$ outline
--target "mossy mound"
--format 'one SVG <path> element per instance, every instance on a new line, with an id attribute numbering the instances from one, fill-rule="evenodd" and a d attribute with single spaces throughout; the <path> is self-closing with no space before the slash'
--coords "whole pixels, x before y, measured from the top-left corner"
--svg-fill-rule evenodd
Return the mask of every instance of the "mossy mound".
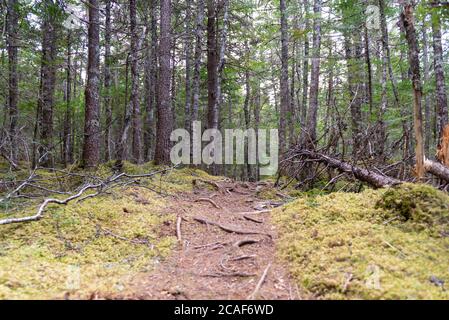
<path id="1" fill-rule="evenodd" d="M 408 222 L 406 226 L 418 231 L 427 231 L 437 236 L 441 235 L 445 236 L 449 235 L 449 195 L 436 189 L 431 186 L 423 184 L 413 184 L 407 183 L 394 188 L 388 189 L 382 196 L 376 205 L 380 208 L 386 209 L 388 214 L 392 216 L 392 219 L 397 218 L 402 221 Z"/>
<path id="2" fill-rule="evenodd" d="M 98 292 L 102 297 L 126 291 L 127 285 L 132 278 L 142 272 L 147 272 L 168 255 L 176 240 L 173 226 L 176 216 L 166 209 L 173 199 L 164 195 L 191 190 L 193 179 L 199 176 L 206 180 L 212 178 L 202 171 L 185 168 L 181 170 L 173 170 L 147 178 L 142 178 L 139 182 L 139 186 L 128 186 L 115 188 L 102 195 L 79 202 L 73 201 L 66 206 L 50 205 L 46 211 L 43 219 L 34 222 L 11 225 L 0 226 L 0 299 L 31 299 L 62 298 L 67 295 L 78 298 L 88 298 L 92 293 Z M 69 187 L 80 183 L 84 180 L 81 176 L 66 176 L 62 173 L 40 170 L 37 174 L 40 183 L 57 190 L 61 190 L 60 180 Z M 21 206 L 17 206 L 19 199 L 8 202 L 7 208 L 0 212 L 0 219 L 8 217 L 28 216 L 35 213 L 37 205 L 43 200 L 39 199 L 26 201 L 20 198 Z M 160 169 L 149 163 L 139 167 L 125 162 L 124 169 L 129 174 L 145 173 Z M 106 177 L 112 174 L 111 167 L 107 164 L 100 166 L 96 171 L 85 174 Z M 48 194 L 49 197 L 64 198 L 68 195 Z M 79 175 L 84 173 L 79 170 L 75 170 Z"/>
<path id="3" fill-rule="evenodd" d="M 449 299 L 449 294 L 443 286 L 449 281 L 449 269 L 447 263 L 449 259 L 449 237 L 433 237 L 427 232 L 405 226 L 408 222 L 393 220 L 394 215 L 390 209 L 383 208 L 378 205 L 392 190 L 366 190 L 361 193 L 335 193 L 322 196 L 302 198 L 273 211 L 273 219 L 277 226 L 280 237 L 278 244 L 279 256 L 289 264 L 290 271 L 300 286 L 315 298 L 334 299 Z"/>

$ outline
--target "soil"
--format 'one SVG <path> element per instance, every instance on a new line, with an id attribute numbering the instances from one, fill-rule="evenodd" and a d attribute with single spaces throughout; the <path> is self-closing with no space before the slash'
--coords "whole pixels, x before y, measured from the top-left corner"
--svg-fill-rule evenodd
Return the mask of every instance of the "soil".
<path id="1" fill-rule="evenodd" d="M 167 212 L 176 213 L 178 222 L 167 226 L 160 232 L 177 234 L 179 242 L 170 257 L 160 262 L 152 272 L 140 275 L 132 282 L 126 293 L 112 298 L 119 299 L 224 299 L 228 300 L 241 299 L 298 299 L 305 298 L 289 276 L 285 266 L 277 260 L 275 255 L 276 229 L 270 222 L 270 210 L 273 206 L 272 202 L 258 199 L 255 194 L 262 187 L 260 183 L 241 183 L 224 180 L 213 185 L 216 190 L 211 190 L 211 186 L 203 183 L 198 185 L 193 193 L 179 195 Z M 180 229 L 176 227 L 181 219 Z"/>

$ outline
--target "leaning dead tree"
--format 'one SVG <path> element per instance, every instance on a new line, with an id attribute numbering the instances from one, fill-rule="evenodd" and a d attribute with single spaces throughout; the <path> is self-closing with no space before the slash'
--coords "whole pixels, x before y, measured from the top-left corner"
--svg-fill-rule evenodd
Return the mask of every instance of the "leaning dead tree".
<path id="1" fill-rule="evenodd" d="M 313 150 L 298 148 L 296 148 L 290 151 L 283 164 L 284 167 L 298 167 L 306 163 L 314 162 L 324 164 L 328 168 L 332 168 L 349 175 L 376 188 L 380 188 L 394 186 L 403 183 L 404 181 L 392 177 L 385 174 L 380 170 L 375 168 L 371 169 L 362 167 Z M 428 159 L 424 159 L 424 170 L 449 184 L 449 168 L 438 162 Z"/>
<path id="2" fill-rule="evenodd" d="M 359 180 L 367 183 L 375 188 L 379 188 L 397 185 L 403 182 L 402 181 L 368 169 L 363 168 L 318 152 L 306 149 L 295 149 L 287 159 L 291 161 L 289 165 L 300 162 L 315 162 L 324 164 L 328 167 L 339 170 L 340 171 L 352 175 Z"/>

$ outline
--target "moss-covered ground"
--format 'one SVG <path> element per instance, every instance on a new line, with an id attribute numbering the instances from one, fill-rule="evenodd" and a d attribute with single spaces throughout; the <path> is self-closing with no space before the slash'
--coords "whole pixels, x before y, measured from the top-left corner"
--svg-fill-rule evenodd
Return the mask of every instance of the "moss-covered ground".
<path id="1" fill-rule="evenodd" d="M 334 193 L 326 195 L 302 197 L 273 212 L 273 220 L 277 225 L 280 236 L 278 251 L 281 258 L 288 263 L 290 271 L 299 285 L 315 298 L 332 299 L 449 299 L 449 294 L 445 287 L 449 280 L 449 198 L 446 194 L 426 185 L 405 184 L 397 188 L 378 190 L 366 190 L 360 193 Z"/>
<path id="2" fill-rule="evenodd" d="M 162 232 L 175 222 L 176 216 L 167 209 L 174 194 L 192 189 L 192 178 L 214 179 L 202 171 L 187 168 L 180 170 L 173 170 L 147 178 L 139 179 L 138 185 L 119 186 L 103 194 L 80 202 L 74 201 L 65 206 L 57 205 L 50 205 L 41 220 L 33 222 L 0 226 L 0 299 L 11 299 L 86 298 L 97 293 L 106 296 L 126 290 L 126 285 L 136 275 L 150 270 L 168 255 L 176 240 L 174 232 Z M 48 189 L 63 191 L 73 190 L 85 180 L 87 175 L 105 178 L 112 175 L 112 163 L 108 163 L 89 173 L 75 168 L 58 171 L 37 170 L 34 182 Z M 20 198 L 1 202 L 0 218 L 26 216 L 34 214 L 43 197 L 34 199 Z M 125 162 L 122 170 L 130 174 L 148 173 L 160 169 L 150 163 L 138 166 Z M 25 171 L 2 172 L 2 182 L 24 179 L 30 174 Z M 25 194 L 43 191 L 30 186 L 21 191 Z M 46 197 L 64 198 L 68 195 L 46 193 Z"/>

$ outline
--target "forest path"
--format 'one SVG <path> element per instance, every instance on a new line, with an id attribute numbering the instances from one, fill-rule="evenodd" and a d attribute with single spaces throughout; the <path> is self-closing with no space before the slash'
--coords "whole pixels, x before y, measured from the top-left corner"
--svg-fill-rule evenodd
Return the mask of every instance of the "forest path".
<path id="1" fill-rule="evenodd" d="M 140 276 L 131 284 L 130 294 L 119 298 L 145 299 L 300 299 L 299 289 L 289 277 L 285 267 L 275 258 L 275 242 L 277 238 L 275 227 L 271 225 L 269 209 L 278 204 L 268 201 L 261 200 L 256 197 L 257 190 L 264 187 L 262 183 L 242 183 L 227 180 L 218 182 L 198 182 L 194 192 L 180 195 L 167 210 L 167 213 L 175 213 L 178 217 L 176 226 L 169 225 L 171 234 L 176 230 L 179 243 L 170 256 L 159 264 L 151 273 Z M 216 190 L 212 191 L 205 185 L 213 186 Z"/>

